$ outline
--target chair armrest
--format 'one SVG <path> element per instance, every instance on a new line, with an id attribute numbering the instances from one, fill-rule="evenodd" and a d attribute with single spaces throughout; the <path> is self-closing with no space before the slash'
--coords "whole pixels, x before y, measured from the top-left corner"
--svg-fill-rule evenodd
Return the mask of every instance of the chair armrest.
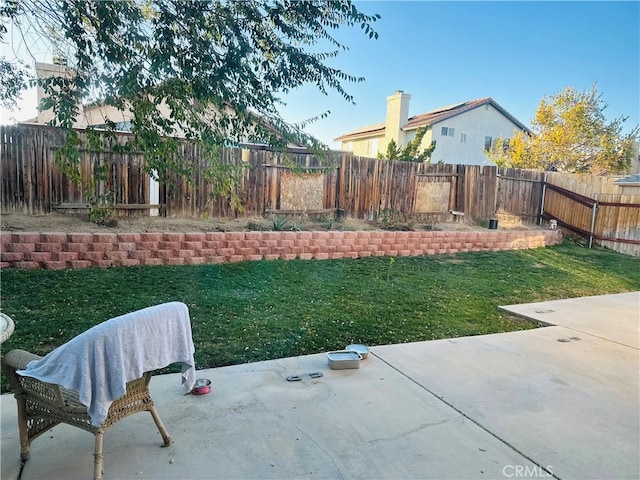
<path id="1" fill-rule="evenodd" d="M 23 350 L 16 349 L 11 351 L 4 355 L 2 359 L 2 363 L 6 365 L 11 367 L 16 370 L 21 370 L 26 368 L 28 363 L 34 360 L 38 360 L 42 357 Z"/>
<path id="2" fill-rule="evenodd" d="M 65 406 L 65 401 L 61 389 L 59 385 L 43 382 L 34 378 L 21 376 L 17 374 L 17 370 L 21 370 L 26 369 L 27 365 L 32 361 L 41 359 L 42 357 L 23 350 L 16 349 L 9 352 L 2 358 L 2 370 L 12 391 L 17 395 L 22 395 L 27 394 L 31 396 L 43 399 L 44 401 L 55 402 L 61 407 Z"/>

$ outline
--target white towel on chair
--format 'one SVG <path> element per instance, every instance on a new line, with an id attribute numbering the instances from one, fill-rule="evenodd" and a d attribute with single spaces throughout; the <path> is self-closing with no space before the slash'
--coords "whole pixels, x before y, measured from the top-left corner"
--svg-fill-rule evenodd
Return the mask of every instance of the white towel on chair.
<path id="1" fill-rule="evenodd" d="M 32 377 L 45 382 L 61 385 L 79 393 L 79 399 L 87 408 L 93 425 L 98 426 L 105 420 L 111 403 L 126 394 L 126 383 L 140 377 L 146 372 L 165 367 L 173 363 L 182 362 L 182 384 L 186 392 L 192 391 L 195 381 L 194 349 L 188 307 L 177 301 L 147 308 L 110 319 L 90 329 L 57 348 L 41 359 L 30 362 L 25 370 L 17 371 L 20 375 Z"/>

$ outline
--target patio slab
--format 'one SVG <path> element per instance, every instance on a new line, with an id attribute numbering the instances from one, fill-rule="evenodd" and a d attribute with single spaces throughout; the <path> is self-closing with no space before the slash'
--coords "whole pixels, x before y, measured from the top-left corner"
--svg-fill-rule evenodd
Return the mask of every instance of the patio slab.
<path id="1" fill-rule="evenodd" d="M 613 478 L 640 479 L 640 353 L 638 349 L 640 318 L 640 291 L 621 294 L 580 298 L 501 307 L 505 310 L 549 324 L 556 322 L 561 325 L 526 331 L 375 348 L 377 355 L 447 403 L 496 435 L 560 478 L 592 479 Z"/>
<path id="2" fill-rule="evenodd" d="M 122 421 L 104 435 L 105 479 L 246 479 L 340 478 L 369 479 L 450 478 L 638 478 L 640 473 L 639 350 L 633 347 L 633 323 L 640 315 L 637 293 L 618 298 L 598 297 L 572 303 L 563 320 L 574 324 L 511 333 L 372 347 L 372 353 L 358 370 L 329 370 L 325 354 L 305 356 L 199 371 L 197 376 L 213 380 L 213 391 L 205 396 L 181 395 L 179 374 L 155 376 L 150 385 L 160 416 L 176 442 L 168 448 L 160 448 L 162 442 L 149 415 L 137 414 Z M 92 478 L 93 435 L 62 424 L 35 441 L 21 479 L 55 479 Z M 15 479 L 20 471 L 15 402 L 11 394 L 0 396 L 1 479 Z M 626 334 L 608 333 L 601 320 L 585 324 L 587 313 L 598 311 L 600 317 L 620 320 Z M 286 376 L 321 371 L 323 377 L 287 383 Z M 565 305 L 545 301 L 532 309 L 560 311 Z"/>
<path id="3" fill-rule="evenodd" d="M 431 395 L 404 375 L 372 355 L 356 370 L 329 370 L 325 354 L 300 357 L 200 371 L 198 376 L 211 378 L 214 387 L 210 395 L 180 395 L 178 374 L 154 377 L 150 386 L 160 415 L 175 441 L 169 448 L 160 448 L 161 441 L 149 415 L 139 414 L 126 418 L 105 435 L 105 479 L 186 479 L 381 478 L 494 478 L 502 476 L 502 469 L 509 465 L 535 466 L 518 453 Z M 24 470 L 23 479 L 51 479 L 92 478 L 93 435 L 64 425 L 32 443 L 31 457 Z M 10 395 L 2 395 L 2 478 L 16 478 L 19 457 L 14 400 Z M 324 377 L 296 382 L 286 382 L 286 376 L 322 370 Z"/>
<path id="4" fill-rule="evenodd" d="M 563 326 L 579 332 L 588 334 L 635 348 L 640 348 L 640 292 L 629 292 L 618 294 L 596 296 L 505 306 L 499 308 L 514 314 L 536 320 L 545 324 Z"/>

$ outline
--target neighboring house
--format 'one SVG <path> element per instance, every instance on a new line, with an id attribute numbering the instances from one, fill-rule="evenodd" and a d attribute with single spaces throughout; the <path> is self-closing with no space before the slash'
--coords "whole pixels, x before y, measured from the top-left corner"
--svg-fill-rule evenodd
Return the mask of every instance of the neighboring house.
<path id="1" fill-rule="evenodd" d="M 134 115 L 127 109 L 121 111 L 114 107 L 100 102 L 81 105 L 81 111 L 72 127 L 82 129 L 90 127 L 97 129 L 106 129 L 107 121 L 114 122 L 116 131 L 125 132 L 131 131 L 131 121 Z M 74 73 L 71 68 L 63 64 L 49 64 L 36 62 L 35 67 L 37 79 L 42 80 L 49 77 L 70 77 Z M 54 119 L 54 113 L 52 109 L 39 110 L 37 116 L 33 118 L 19 123 L 43 125 Z M 159 183 L 153 176 L 149 176 L 149 204 L 154 205 L 159 204 Z M 243 161 L 249 158 L 250 153 L 248 149 L 267 147 L 266 143 L 249 143 L 246 137 L 237 140 L 243 146 L 242 157 Z M 171 115 L 170 109 L 163 103 L 158 107 L 160 116 L 167 118 Z M 37 101 L 38 107 L 46 94 L 42 86 L 37 87 Z M 305 153 L 307 152 L 303 145 L 289 143 L 287 147 L 294 151 L 298 150 Z M 256 123 L 260 122 L 267 128 L 272 128 L 268 121 L 256 114 Z M 228 103 L 224 103 L 225 113 L 233 115 L 235 109 Z M 181 130 L 175 129 L 173 137 L 184 138 L 186 134 Z M 158 216 L 160 211 L 156 208 L 150 208 L 150 216 Z M 211 119 L 215 119 L 217 112 L 211 111 Z"/>
<path id="2" fill-rule="evenodd" d="M 107 121 L 114 122 L 116 131 L 127 132 L 131 131 L 131 122 L 133 115 L 128 109 L 120 110 L 112 106 L 99 102 L 95 102 L 82 105 L 80 114 L 74 124 L 74 128 L 83 129 L 89 127 L 106 129 Z M 49 64 L 36 62 L 35 69 L 38 81 L 52 76 L 59 77 L 70 77 L 75 72 L 69 67 L 62 64 Z M 20 123 L 39 124 L 46 124 L 54 118 L 54 114 L 52 110 L 39 111 L 37 117 Z M 162 102 L 158 107 L 159 115 L 168 119 L 171 115 L 170 109 Z M 267 143 L 249 143 L 248 138 L 237 139 L 241 145 L 264 146 Z M 37 90 L 37 101 L 39 106 L 46 93 L 40 85 Z M 225 114 L 234 115 L 234 110 L 231 104 L 224 102 Z M 272 128 L 267 121 L 258 115 L 254 116 L 268 129 Z M 185 137 L 184 131 L 176 129 L 173 136 L 181 138 Z M 291 143 L 287 147 L 294 149 L 304 148 L 303 145 Z M 215 118 L 217 112 L 210 112 L 212 122 Z"/>
<path id="3" fill-rule="evenodd" d="M 125 132 L 130 131 L 132 115 L 128 110 L 120 111 L 114 107 L 105 105 L 98 102 L 81 105 L 81 112 L 76 119 L 73 127 L 81 129 L 89 127 L 106 127 L 107 120 L 114 122 L 116 126 L 116 130 Z M 74 73 L 73 69 L 63 64 L 51 64 L 35 62 L 35 70 L 37 79 L 41 81 L 49 77 L 71 77 Z M 39 110 L 37 116 L 33 118 L 19 123 L 38 124 L 48 124 L 54 117 L 54 113 L 52 109 L 46 110 Z M 37 105 L 40 106 L 41 102 L 46 96 L 44 89 L 40 86 L 37 87 Z M 162 114 L 168 116 L 170 112 L 165 108 Z M 179 131 L 176 136 L 182 136 Z"/>
<path id="4" fill-rule="evenodd" d="M 640 174 L 634 174 L 614 181 L 614 184 L 618 185 L 621 189 L 621 194 L 636 195 L 640 195 Z"/>
<path id="5" fill-rule="evenodd" d="M 515 132 L 523 131 L 529 134 L 530 130 L 491 98 L 478 99 L 438 108 L 422 114 L 408 117 L 410 96 L 402 91 L 397 91 L 387 98 L 386 121 L 358 129 L 338 137 L 335 141 L 341 141 L 343 150 L 351 151 L 357 156 L 375 157 L 386 152 L 388 143 L 393 139 L 399 147 L 403 147 L 413 140 L 419 127 L 428 127 L 421 146 L 426 149 L 435 139 L 436 147 L 431 158 L 432 163 L 486 164 L 491 163 L 485 154 L 498 138 L 509 139 Z"/>

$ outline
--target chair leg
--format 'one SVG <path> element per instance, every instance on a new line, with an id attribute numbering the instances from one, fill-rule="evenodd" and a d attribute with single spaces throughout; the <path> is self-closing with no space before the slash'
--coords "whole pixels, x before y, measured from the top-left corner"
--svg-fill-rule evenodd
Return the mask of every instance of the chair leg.
<path id="1" fill-rule="evenodd" d="M 94 480 L 102 480 L 103 462 L 103 432 L 96 433 L 94 460 Z"/>
<path id="2" fill-rule="evenodd" d="M 18 424 L 20 440 L 21 450 L 20 456 L 23 461 L 29 460 L 30 455 L 30 447 L 29 430 L 26 417 L 26 401 L 24 397 L 16 395 L 18 411 Z"/>
<path id="3" fill-rule="evenodd" d="M 153 404 L 149 409 L 149 410 L 158 429 L 164 441 L 164 446 L 169 446 L 173 441 L 161 420 Z"/>

